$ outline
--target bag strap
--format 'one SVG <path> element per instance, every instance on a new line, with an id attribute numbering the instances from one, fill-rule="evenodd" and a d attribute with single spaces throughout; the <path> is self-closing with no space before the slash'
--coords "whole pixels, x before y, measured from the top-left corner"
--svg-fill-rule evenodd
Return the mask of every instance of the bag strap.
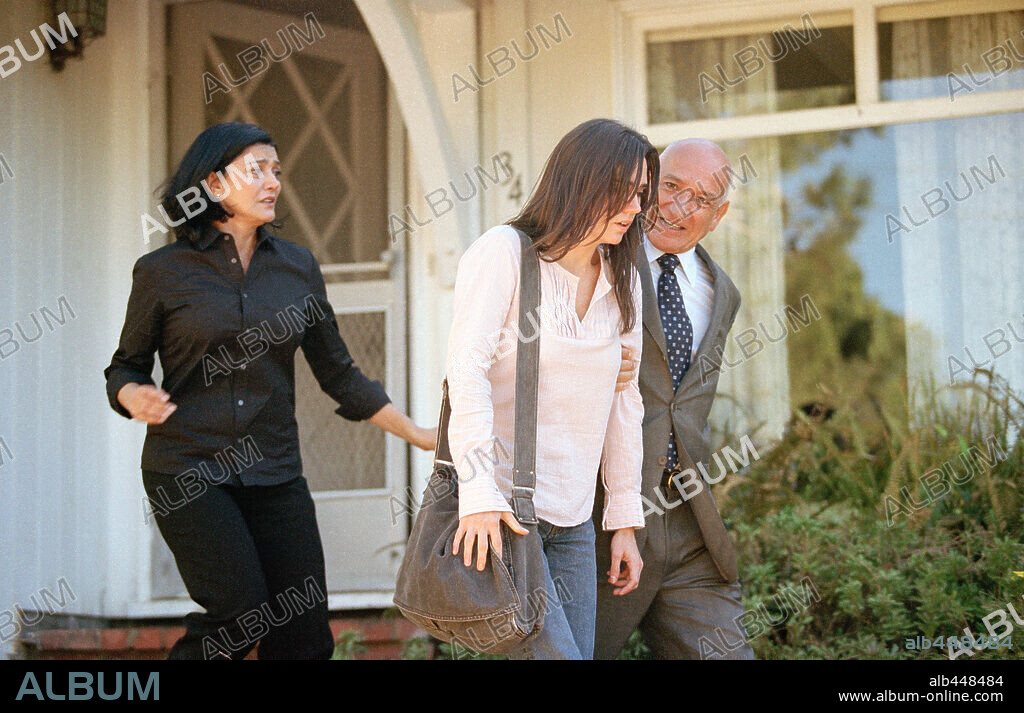
<path id="1" fill-rule="evenodd" d="M 530 238 L 523 232 L 516 229 L 521 241 L 520 300 L 519 304 L 517 361 L 516 366 L 515 431 L 512 508 L 519 523 L 536 524 L 537 520 L 533 502 L 536 482 L 535 466 L 536 461 L 537 405 L 539 370 L 540 331 L 539 326 L 540 282 L 539 258 Z M 530 315 L 534 316 L 535 333 L 528 339 L 524 339 L 524 329 Z"/>
<path id="2" fill-rule="evenodd" d="M 534 315 L 535 332 L 528 341 L 520 338 L 517 350 L 516 372 L 515 425 L 512 507 L 517 520 L 524 524 L 537 524 L 537 519 L 533 503 L 536 481 L 535 467 L 536 459 L 537 397 L 539 367 L 539 342 L 540 336 L 538 311 L 540 303 L 540 277 L 539 258 L 530 238 L 520 230 L 515 229 L 520 238 L 521 247 L 520 294 L 518 334 L 522 336 L 530 314 Z M 448 441 L 448 427 L 451 411 L 446 378 L 442 385 L 442 400 L 434 462 L 455 469 Z"/>

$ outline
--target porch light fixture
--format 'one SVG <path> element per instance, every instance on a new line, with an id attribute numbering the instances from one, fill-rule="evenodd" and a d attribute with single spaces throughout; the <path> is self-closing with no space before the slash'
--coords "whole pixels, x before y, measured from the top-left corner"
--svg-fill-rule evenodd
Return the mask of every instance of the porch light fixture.
<path id="1" fill-rule="evenodd" d="M 53 27 L 60 33 L 61 29 L 59 18 L 62 13 L 66 13 L 77 35 L 72 37 L 70 32 L 67 33 L 68 41 L 51 49 L 50 54 L 51 63 L 56 71 L 62 70 L 67 59 L 71 57 L 82 57 L 85 47 L 92 39 L 104 35 L 106 30 L 107 0 L 51 0 L 52 8 Z"/>

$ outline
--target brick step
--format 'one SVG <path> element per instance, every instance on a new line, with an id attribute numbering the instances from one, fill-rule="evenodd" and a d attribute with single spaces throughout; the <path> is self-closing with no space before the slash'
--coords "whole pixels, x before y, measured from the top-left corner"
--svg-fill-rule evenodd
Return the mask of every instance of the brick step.
<path id="1" fill-rule="evenodd" d="M 25 658 L 33 660 L 152 660 L 165 658 L 173 645 L 185 632 L 184 626 L 141 626 L 126 627 L 60 629 L 54 628 L 24 633 L 20 640 Z M 410 622 L 402 618 L 375 613 L 363 614 L 340 613 L 331 617 L 330 626 L 336 642 L 345 631 L 358 631 L 364 650 L 356 654 L 357 659 L 377 660 L 400 659 L 403 640 L 426 635 Z M 256 660 L 256 648 L 245 659 Z M 428 653 L 433 656 L 432 647 Z"/>

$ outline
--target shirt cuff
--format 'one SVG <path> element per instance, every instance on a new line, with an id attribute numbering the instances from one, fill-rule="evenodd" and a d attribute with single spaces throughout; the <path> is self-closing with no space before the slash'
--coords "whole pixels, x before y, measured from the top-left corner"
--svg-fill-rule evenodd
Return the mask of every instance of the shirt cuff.
<path id="1" fill-rule="evenodd" d="M 641 528 L 645 527 L 643 504 L 638 494 L 635 499 L 631 498 L 632 502 L 625 502 L 620 499 L 618 502 L 610 502 L 605 505 L 602 523 L 602 530 L 611 531 L 630 527 Z"/>
<path id="2" fill-rule="evenodd" d="M 459 503 L 459 518 L 483 512 L 492 512 L 496 511 L 505 512 L 513 512 L 512 508 L 507 501 L 499 496 L 497 499 L 475 499 L 468 501 L 460 498 Z"/>
<path id="3" fill-rule="evenodd" d="M 474 472 L 469 478 L 463 481 L 458 481 L 458 498 L 459 510 L 458 514 L 460 518 L 477 513 L 498 511 L 503 512 L 513 512 L 512 508 L 499 489 L 494 479 L 493 472 L 479 473 Z M 473 484 L 469 486 L 470 480 L 477 480 Z"/>
<path id="4" fill-rule="evenodd" d="M 350 382 L 343 387 L 343 391 L 358 394 L 358 398 L 346 399 L 346 402 L 340 405 L 335 409 L 335 413 L 350 421 L 362 421 L 370 418 L 391 401 L 384 388 L 379 382 L 368 379 L 359 371 Z"/>
<path id="5" fill-rule="evenodd" d="M 108 399 L 112 409 L 120 415 L 128 419 L 132 418 L 130 412 L 118 401 L 117 396 L 119 392 L 126 384 L 131 383 L 146 384 L 156 386 L 152 378 L 143 374 L 124 369 L 115 369 L 108 374 L 106 383 Z"/>

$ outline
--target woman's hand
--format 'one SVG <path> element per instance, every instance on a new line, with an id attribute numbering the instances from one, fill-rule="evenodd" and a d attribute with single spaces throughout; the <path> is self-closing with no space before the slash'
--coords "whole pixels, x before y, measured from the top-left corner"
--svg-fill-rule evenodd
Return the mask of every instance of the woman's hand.
<path id="1" fill-rule="evenodd" d="M 426 428 L 418 426 L 414 426 L 414 430 L 409 441 L 413 445 L 425 451 L 434 451 L 437 438 L 437 426 L 430 428 Z"/>
<path id="2" fill-rule="evenodd" d="M 615 531 L 611 543 L 611 566 L 608 572 L 608 581 L 614 587 L 613 594 L 621 596 L 629 593 L 637 588 L 643 564 L 635 542 L 634 528 L 624 528 Z"/>
<path id="3" fill-rule="evenodd" d="M 503 511 L 489 511 L 477 513 L 460 518 L 458 527 L 453 538 L 452 555 L 457 555 L 460 548 L 460 540 L 463 544 L 463 561 L 465 566 L 471 566 L 473 554 L 473 542 L 477 543 L 477 571 L 483 571 L 487 562 L 488 539 L 500 558 L 502 546 L 500 523 L 504 522 L 514 533 L 525 536 L 529 532 L 519 524 L 512 512 Z"/>
<path id="4" fill-rule="evenodd" d="M 424 428 L 419 426 L 405 414 L 395 409 L 393 405 L 388 403 L 367 420 L 386 431 L 398 436 L 415 446 L 427 451 L 433 451 L 436 443 L 437 430 L 436 426 L 432 428 Z"/>
<path id="5" fill-rule="evenodd" d="M 632 351 L 629 347 L 622 345 L 621 350 L 621 359 L 620 370 L 617 378 L 616 389 L 617 392 L 625 389 L 633 378 L 637 367 L 637 362 Z"/>
<path id="6" fill-rule="evenodd" d="M 174 403 L 170 402 L 170 395 L 161 389 L 151 385 L 141 385 L 133 382 L 124 385 L 117 394 L 118 401 L 131 415 L 133 419 L 141 421 L 147 424 L 155 425 L 164 423 L 177 407 Z"/>

